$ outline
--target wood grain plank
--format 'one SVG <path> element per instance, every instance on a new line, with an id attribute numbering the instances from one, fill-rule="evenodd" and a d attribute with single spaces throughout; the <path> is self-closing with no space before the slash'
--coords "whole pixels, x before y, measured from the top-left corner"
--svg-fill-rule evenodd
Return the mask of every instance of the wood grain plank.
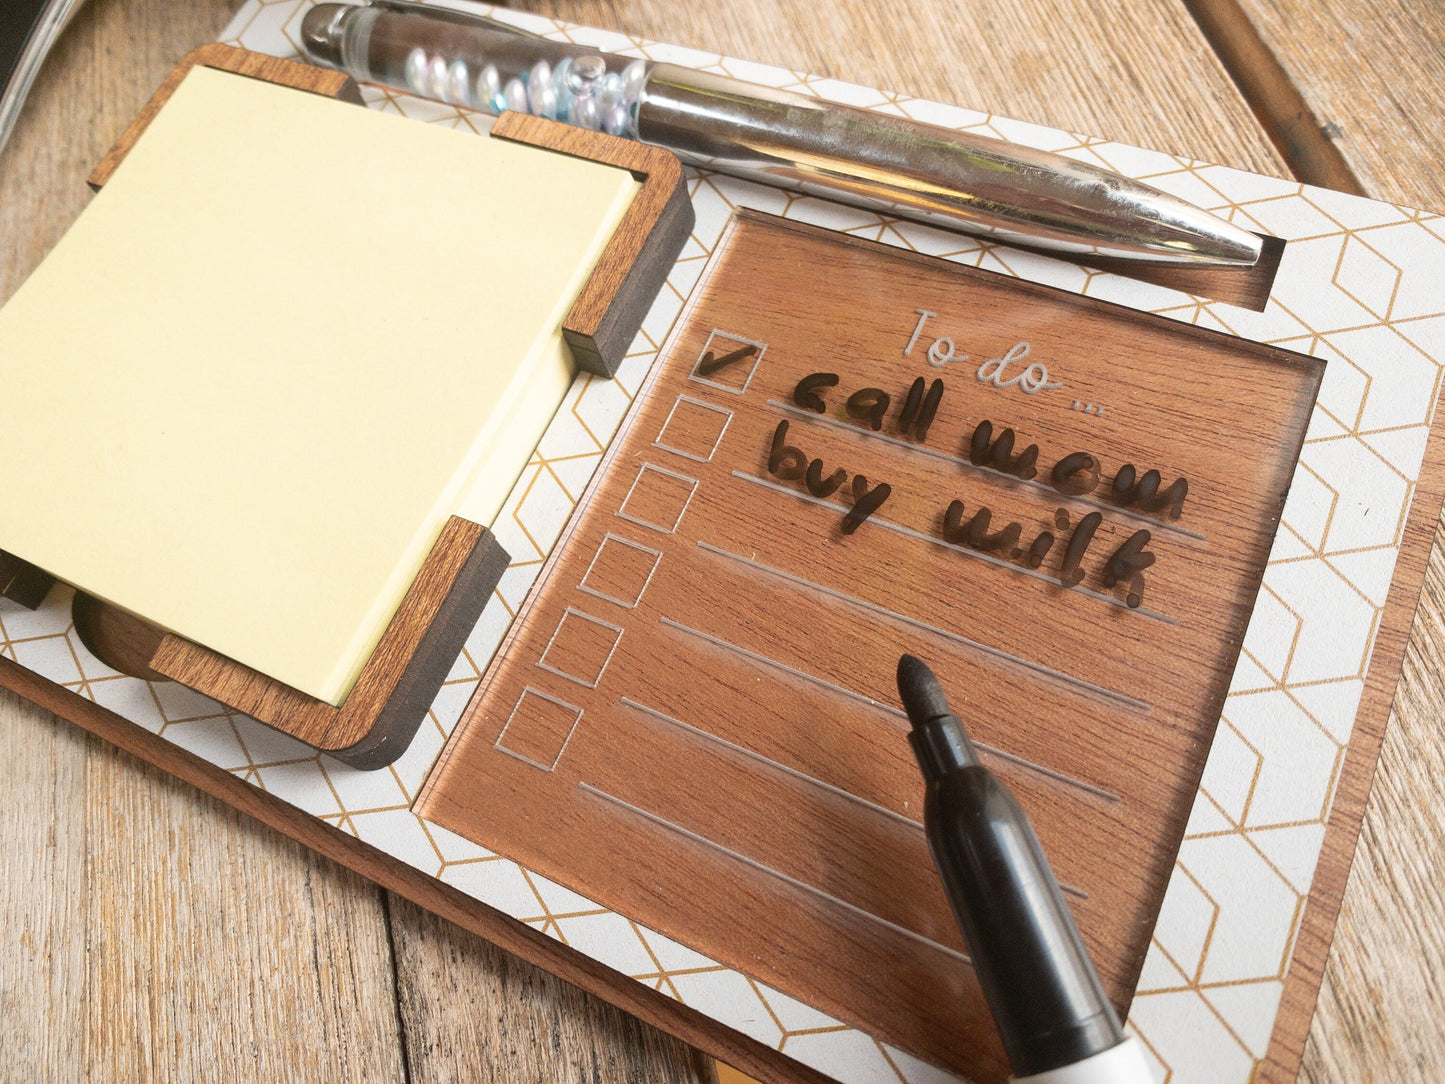
<path id="1" fill-rule="evenodd" d="M 1296 176 L 1306 182 L 1355 194 L 1364 194 L 1358 180 L 1302 96 L 1298 87 L 1289 77 L 1235 0 L 1185 0 L 1186 6 L 1252 106 L 1257 117 Z"/>
<path id="2" fill-rule="evenodd" d="M 203 1079 L 217 1050 L 233 1051 L 228 1078 L 253 1080 L 301 1077 L 371 1081 L 402 1078 L 389 950 L 377 892 L 369 883 L 155 769 L 6 694 L 0 701 L 0 745 L 9 811 L 0 821 L 8 874 L 0 885 L 0 999 L 6 1024 L 7 1071 L 18 1079 Z"/>
<path id="3" fill-rule="evenodd" d="M 1438 153 L 1445 117 L 1445 7 L 1438 3 L 1395 4 L 1380 0 L 1239 0 L 1239 5 L 1347 165 L 1370 197 L 1438 211 L 1445 207 L 1445 171 L 1440 170 Z"/>
<path id="4" fill-rule="evenodd" d="M 406 1055 L 412 1084 L 434 1081 L 466 1081 L 481 1084 L 510 1084 L 515 1081 L 625 1081 L 632 1084 L 707 1084 L 712 1079 L 712 1060 L 609 1004 L 426 911 L 397 895 L 389 896 L 397 962 L 400 1011 L 406 1023 Z M 459 1018 L 455 1007 L 472 1003 L 488 1005 L 492 1011 Z"/>
<path id="5" fill-rule="evenodd" d="M 84 804 L 87 828 L 83 930 L 87 951 L 83 996 L 84 1076 L 98 1080 L 199 1080 L 211 1073 L 216 1051 L 227 1051 L 226 1076 L 232 1080 L 321 1079 L 366 1082 L 403 1080 L 390 949 L 378 892 L 369 882 L 133 757 L 92 740 L 87 747 Z"/>
<path id="6" fill-rule="evenodd" d="M 801 1084 L 823 1084 L 824 1077 L 796 1063 L 782 1076 L 768 1047 L 707 1017 L 644 983 L 618 982 L 616 972 L 560 942 L 417 870 L 395 860 L 358 839 L 74 693 L 41 678 L 9 660 L 0 657 L 0 684 L 59 714 L 129 754 L 140 757 L 181 780 L 221 799 L 232 807 L 396 893 L 426 907 L 429 912 L 485 937 L 488 941 L 588 991 L 603 995 L 627 1012 L 674 1033 L 700 1036 L 711 1050 L 767 1080 Z M 450 1009 L 459 1031 L 471 1026 L 468 1013 L 493 1013 L 495 1007 L 475 1000 Z M 558 1021 L 558 1031 L 571 1026 L 567 1021 Z"/>
<path id="7" fill-rule="evenodd" d="M 78 910 L 86 897 L 87 825 L 83 798 L 89 738 L 70 725 L 0 689 L 0 786 L 10 798 L 0 816 L 0 853 L 5 854 L 5 876 L 0 879 L 0 1016 L 5 1022 L 7 1071 L 19 1079 L 81 1079 L 83 1066 L 82 1015 L 86 954 L 84 939 L 76 935 Z"/>

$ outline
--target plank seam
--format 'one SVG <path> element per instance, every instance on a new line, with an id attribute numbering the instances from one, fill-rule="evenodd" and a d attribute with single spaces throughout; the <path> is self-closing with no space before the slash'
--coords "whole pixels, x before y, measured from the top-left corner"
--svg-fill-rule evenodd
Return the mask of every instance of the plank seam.
<path id="1" fill-rule="evenodd" d="M 1189 13 L 1296 178 L 1305 183 L 1362 196 L 1367 195 L 1361 183 L 1274 53 L 1270 50 L 1236 0 L 1182 0 Z"/>

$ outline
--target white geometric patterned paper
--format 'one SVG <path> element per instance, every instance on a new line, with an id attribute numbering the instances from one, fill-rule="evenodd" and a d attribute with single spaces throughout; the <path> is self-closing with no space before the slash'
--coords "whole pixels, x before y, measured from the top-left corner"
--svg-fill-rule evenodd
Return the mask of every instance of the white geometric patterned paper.
<path id="1" fill-rule="evenodd" d="M 616 52 L 678 63 L 1047 149 L 1148 181 L 1248 227 L 1289 241 L 1267 306 L 1257 313 L 1041 256 L 707 173 L 688 171 L 697 226 L 615 381 L 580 376 L 494 528 L 513 560 L 407 755 L 386 771 L 359 773 L 173 683 L 149 684 L 113 673 L 88 655 L 70 628 L 70 593 L 59 587 L 36 613 L 0 599 L 0 653 L 432 876 L 842 1082 L 922 1084 L 954 1078 L 415 816 L 409 808 L 651 365 L 734 207 L 751 207 L 1310 354 L 1327 362 L 1321 391 L 1131 1012 L 1129 1025 L 1147 1045 L 1161 1081 L 1247 1081 L 1266 1050 L 1313 875 L 1437 399 L 1445 348 L 1445 218 L 934 103 L 498 10 L 492 14 L 531 30 Z M 251 0 L 222 39 L 259 52 L 295 57 L 300 21 L 311 0 Z M 434 124 L 475 129 L 481 119 L 447 106 L 367 87 L 368 104 Z"/>

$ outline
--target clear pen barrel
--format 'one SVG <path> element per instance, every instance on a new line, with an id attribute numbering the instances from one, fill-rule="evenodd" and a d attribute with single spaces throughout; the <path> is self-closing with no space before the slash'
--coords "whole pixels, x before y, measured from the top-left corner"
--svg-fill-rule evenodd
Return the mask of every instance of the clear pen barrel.
<path id="1" fill-rule="evenodd" d="M 1177 197 L 1080 161 L 992 138 L 948 130 L 681 67 L 607 54 L 574 43 L 547 41 L 492 20 L 410 0 L 375 0 L 366 7 L 320 2 L 302 19 L 302 44 L 310 59 L 343 70 L 361 82 L 381 83 L 424 97 L 491 113 L 524 112 L 663 146 L 688 163 L 930 224 L 988 234 L 996 239 L 1071 252 L 1214 265 L 1249 266 L 1258 261 L 1260 238 Z"/>
<path id="2" fill-rule="evenodd" d="M 424 42 L 418 39 L 416 17 L 383 7 L 326 7 L 335 9 L 317 35 L 305 34 L 307 51 L 363 81 L 383 84 L 448 103 L 494 114 L 507 110 L 523 112 L 636 139 L 637 104 L 652 62 L 603 53 L 573 43 L 556 42 L 480 25 L 477 21 L 451 22 L 442 18 L 429 20 Z M 430 9 L 443 17 L 446 9 Z"/>

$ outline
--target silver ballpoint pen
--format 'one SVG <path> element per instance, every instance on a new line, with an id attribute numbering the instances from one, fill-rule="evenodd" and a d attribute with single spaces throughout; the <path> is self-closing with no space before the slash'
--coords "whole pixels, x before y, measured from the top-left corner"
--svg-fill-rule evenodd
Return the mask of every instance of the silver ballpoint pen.
<path id="1" fill-rule="evenodd" d="M 1054 154 L 673 65 L 602 53 L 584 46 L 541 38 L 489 18 L 405 0 L 375 0 L 366 6 L 320 3 L 303 20 L 302 41 L 307 57 L 363 80 L 486 112 L 522 111 L 659 145 L 693 165 L 930 224 L 1065 252 L 1205 266 L 1250 266 L 1260 257 L 1261 238 L 1183 200 L 1118 174 Z"/>

